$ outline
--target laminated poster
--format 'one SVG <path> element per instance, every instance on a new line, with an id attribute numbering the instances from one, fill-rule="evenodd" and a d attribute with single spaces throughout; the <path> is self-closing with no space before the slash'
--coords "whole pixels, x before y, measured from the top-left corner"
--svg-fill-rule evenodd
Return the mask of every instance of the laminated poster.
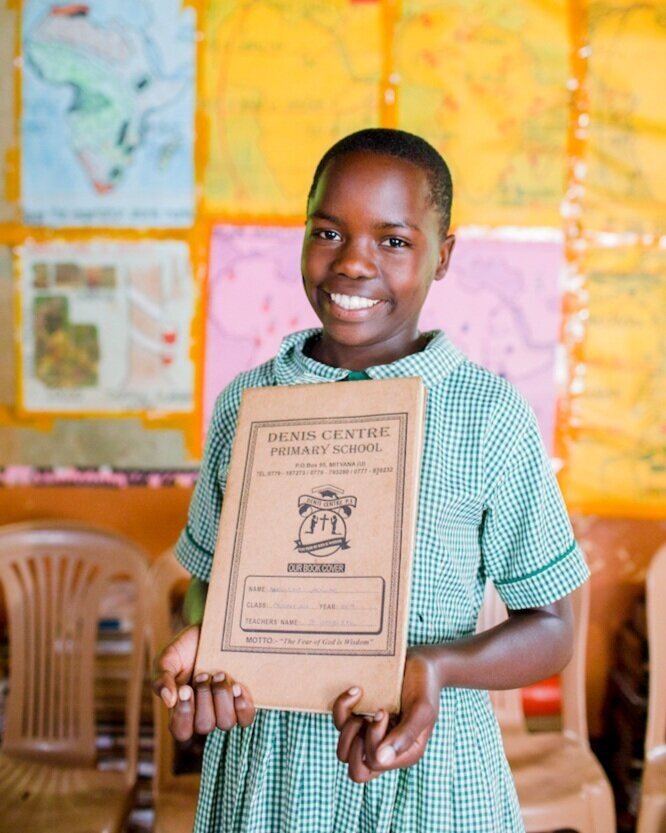
<path id="1" fill-rule="evenodd" d="M 193 408 L 194 367 L 189 352 L 194 293 L 187 244 L 175 242 L 150 242 L 123 244 L 97 242 L 88 244 L 31 244 L 21 248 L 21 345 L 20 380 L 22 396 L 21 407 L 26 412 L 76 413 L 122 413 L 147 411 L 186 412 Z"/>
<path id="2" fill-rule="evenodd" d="M 76 226 L 161 228 L 190 226 L 193 222 L 194 202 L 193 155 L 195 68 L 194 9 L 184 8 L 180 0 L 92 0 L 79 4 L 58 4 L 44 0 L 25 0 L 22 16 L 23 58 L 22 103 L 22 200 L 25 225 L 56 227 Z"/>

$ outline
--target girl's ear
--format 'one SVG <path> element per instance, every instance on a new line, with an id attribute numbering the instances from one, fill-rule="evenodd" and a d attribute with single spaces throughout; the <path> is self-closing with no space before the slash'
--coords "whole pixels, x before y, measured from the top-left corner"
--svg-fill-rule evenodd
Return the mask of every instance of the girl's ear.
<path id="1" fill-rule="evenodd" d="M 438 266 L 436 271 L 434 280 L 441 280 L 445 275 L 448 269 L 451 257 L 456 241 L 455 235 L 451 234 L 445 238 L 440 247 L 439 254 Z"/>

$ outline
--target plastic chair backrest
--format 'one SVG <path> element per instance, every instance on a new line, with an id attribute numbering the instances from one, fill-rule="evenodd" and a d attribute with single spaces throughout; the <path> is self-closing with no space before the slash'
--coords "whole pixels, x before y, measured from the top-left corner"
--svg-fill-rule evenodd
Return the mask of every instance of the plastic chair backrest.
<path id="1" fill-rule="evenodd" d="M 654 556 L 648 569 L 646 583 L 647 618 L 649 650 L 649 692 L 645 752 L 646 760 L 658 754 L 663 754 L 666 743 L 666 613 L 663 600 L 666 595 L 666 546 L 664 546 Z"/>
<path id="2" fill-rule="evenodd" d="M 144 666 L 145 596 L 147 572 L 146 554 L 128 540 L 114 534 L 84 524 L 60 521 L 12 524 L 0 528 L 0 579 L 5 591 L 10 637 L 10 674 L 3 750 L 8 753 L 69 765 L 93 765 L 96 757 L 94 693 L 94 666 L 100 602 L 111 579 L 128 577 L 137 588 L 131 635 L 130 674 L 125 711 L 126 771 L 130 783 L 136 778 L 139 712 Z"/>
<path id="3" fill-rule="evenodd" d="M 586 648 L 589 617 L 589 581 L 571 594 L 574 623 L 574 638 L 572 658 L 560 675 L 562 703 L 562 730 L 565 735 L 589 746 L 586 710 Z M 501 727 L 506 730 L 526 730 L 526 723 L 523 710 L 520 690 L 491 691 L 491 698 L 496 716 Z M 477 627 L 477 632 L 489 629 L 507 619 L 506 609 L 493 585 L 488 581 L 486 592 Z"/>
<path id="4" fill-rule="evenodd" d="M 172 615 L 176 596 L 183 596 L 185 588 L 191 576 L 180 564 L 173 554 L 172 550 L 168 550 L 152 563 L 150 570 L 150 646 L 152 659 L 169 642 L 173 635 Z M 169 731 L 169 721 L 168 712 L 161 699 L 153 697 L 153 715 L 155 731 L 155 768 L 154 787 L 157 792 L 167 789 L 176 777 L 174 773 L 174 741 Z"/>

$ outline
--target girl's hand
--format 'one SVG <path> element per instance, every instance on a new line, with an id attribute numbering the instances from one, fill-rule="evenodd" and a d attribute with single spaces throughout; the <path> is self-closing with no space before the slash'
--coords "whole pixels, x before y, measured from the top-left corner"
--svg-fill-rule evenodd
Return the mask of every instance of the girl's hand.
<path id="1" fill-rule="evenodd" d="M 348 764 L 348 772 L 350 779 L 358 783 L 365 783 L 377 777 L 382 772 L 371 769 L 366 759 L 365 746 L 368 741 L 378 745 L 385 736 L 389 723 L 388 713 L 381 711 L 374 716 L 363 717 L 353 714 L 352 709 L 362 698 L 362 689 L 355 687 L 337 697 L 333 707 L 333 718 L 335 726 L 340 732 L 337 749 L 337 755 L 340 761 Z"/>
<path id="2" fill-rule="evenodd" d="M 208 734 L 216 727 L 227 731 L 236 725 L 247 726 L 254 720 L 255 710 L 250 693 L 241 685 L 230 680 L 221 672 L 212 675 L 200 674 L 192 681 L 200 629 L 197 624 L 184 629 L 168 644 L 156 658 L 153 679 L 154 694 L 159 695 L 170 710 L 170 731 L 178 741 L 188 741 L 194 733 Z"/>
<path id="3" fill-rule="evenodd" d="M 366 760 L 372 770 L 378 772 L 412 766 L 422 757 L 439 715 L 441 687 L 435 658 L 431 656 L 424 645 L 408 649 L 401 698 L 401 711 L 394 726 L 377 742 L 375 732 L 369 732 L 366 737 L 365 748 Z"/>
<path id="4" fill-rule="evenodd" d="M 416 647 L 408 650 L 401 699 L 401 714 L 392 719 L 385 711 L 379 711 L 371 720 L 352 714 L 352 708 L 360 699 L 361 693 L 352 694 L 353 689 L 339 696 L 334 705 L 333 713 L 335 725 L 341 731 L 338 746 L 338 758 L 349 765 L 349 776 L 353 781 L 364 783 L 391 769 L 410 767 L 422 757 L 438 716 L 441 689 L 434 657 L 429 656 L 427 648 Z"/>
<path id="5" fill-rule="evenodd" d="M 350 763 L 351 754 L 353 749 L 355 757 L 359 754 L 358 745 L 360 742 L 361 762 L 354 768 L 362 782 L 370 780 L 370 770 L 364 767 L 362 758 L 363 740 L 368 718 L 353 714 L 353 707 L 358 704 L 362 696 L 362 689 L 356 686 L 340 694 L 333 704 L 333 721 L 340 734 L 337 747 L 337 757 L 344 763 Z M 349 773 L 352 780 L 357 780 L 352 776 L 351 769 Z"/>

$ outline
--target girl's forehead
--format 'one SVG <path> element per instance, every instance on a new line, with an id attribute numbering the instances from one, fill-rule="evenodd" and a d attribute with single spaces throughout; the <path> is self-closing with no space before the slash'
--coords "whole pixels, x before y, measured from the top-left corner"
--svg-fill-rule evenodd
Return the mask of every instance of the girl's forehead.
<path id="1" fill-rule="evenodd" d="M 425 170 L 418 164 L 407 159 L 369 151 L 353 151 L 334 157 L 330 160 L 322 174 L 321 180 L 325 180 L 335 176 L 358 176 L 360 171 L 370 174 L 389 176 L 399 175 L 407 180 L 413 180 L 415 187 L 422 183 L 427 177 Z"/>
<path id="2" fill-rule="evenodd" d="M 406 159 L 364 151 L 356 151 L 332 158 L 322 173 L 314 194 L 312 203 L 320 203 L 326 200 L 342 198 L 349 199 L 354 197 L 396 200 L 424 208 L 432 207 L 430 183 L 426 171 L 418 165 Z"/>

